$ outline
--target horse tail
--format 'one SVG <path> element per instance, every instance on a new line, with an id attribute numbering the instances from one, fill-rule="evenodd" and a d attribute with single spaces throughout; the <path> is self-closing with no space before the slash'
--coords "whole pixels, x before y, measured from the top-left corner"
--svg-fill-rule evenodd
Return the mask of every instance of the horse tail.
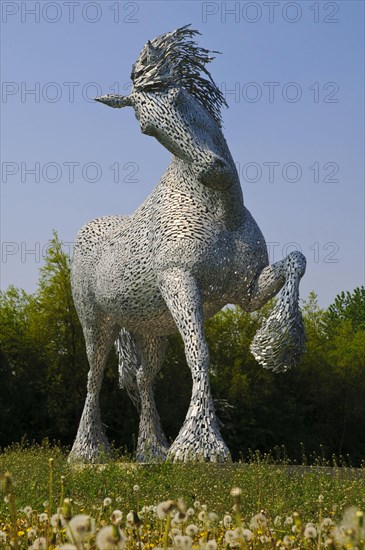
<path id="1" fill-rule="evenodd" d="M 256 334 L 251 344 L 250 349 L 256 359 L 263 367 L 276 372 L 283 372 L 287 370 L 298 362 L 304 350 L 306 339 L 301 311 L 299 305 L 299 282 L 305 271 L 306 265 L 306 258 L 299 252 L 295 252 L 288 255 L 284 263 L 285 275 L 285 282 L 278 302 L 266 320 Z"/>
<path id="2" fill-rule="evenodd" d="M 115 347 L 117 352 L 118 358 L 119 382 L 119 386 L 125 389 L 137 410 L 140 411 L 140 397 L 137 382 L 137 371 L 140 365 L 140 356 L 136 342 L 136 341 L 132 333 L 123 328 L 122 328 L 115 343 Z"/>

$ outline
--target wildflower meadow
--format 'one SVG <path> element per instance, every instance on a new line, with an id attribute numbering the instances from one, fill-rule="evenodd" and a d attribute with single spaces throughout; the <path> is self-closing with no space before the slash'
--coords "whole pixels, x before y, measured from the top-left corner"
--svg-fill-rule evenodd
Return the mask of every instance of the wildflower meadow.
<path id="1" fill-rule="evenodd" d="M 214 550 L 220 548 L 337 549 L 365 549 L 365 469 L 330 463 L 318 458 L 311 466 L 274 460 L 271 455 L 255 453 L 245 462 L 226 464 L 201 463 L 173 464 L 139 464 L 117 456 L 106 464 L 94 465 L 69 464 L 64 450 L 46 442 L 41 445 L 8 447 L 0 456 L 1 486 L 0 519 L 0 549 L 88 550 L 194 548 Z"/>

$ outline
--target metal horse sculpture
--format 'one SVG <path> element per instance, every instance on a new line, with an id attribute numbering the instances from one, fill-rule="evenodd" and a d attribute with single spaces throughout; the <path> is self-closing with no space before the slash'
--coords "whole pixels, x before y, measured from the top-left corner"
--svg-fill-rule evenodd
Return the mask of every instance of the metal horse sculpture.
<path id="1" fill-rule="evenodd" d="M 258 309 L 282 289 L 277 305 L 255 337 L 250 349 L 261 366 L 277 371 L 285 370 L 295 363 L 303 348 L 305 338 L 299 305 L 298 286 L 306 265 L 304 256 L 298 252 L 291 253 L 282 261 L 269 265 L 265 240 L 253 217 L 244 205 L 241 187 L 235 165 L 222 132 L 220 110 L 225 101 L 205 66 L 212 58 L 209 51 L 197 46 L 194 37 L 198 32 L 186 26 L 160 36 L 146 44 L 132 70 L 133 89 L 129 96 L 108 95 L 95 100 L 115 108 L 132 106 L 143 133 L 156 138 L 173 155 L 170 164 L 153 192 L 132 215 L 103 217 L 90 222 L 81 229 L 77 237 L 72 265 L 72 285 L 75 304 L 83 328 L 90 367 L 85 405 L 70 458 L 96 462 L 109 448 L 100 417 L 99 394 L 107 357 L 116 339 L 119 353 L 120 379 L 140 412 L 137 459 L 141 461 L 152 459 L 224 461 L 229 459 L 229 451 L 219 432 L 208 378 L 209 354 L 203 327 L 204 322 L 227 304 L 236 304 L 250 312 Z M 184 341 L 186 359 L 192 374 L 192 398 L 184 423 L 170 450 L 162 430 L 153 395 L 153 381 L 163 362 L 166 337 L 178 330 Z"/>

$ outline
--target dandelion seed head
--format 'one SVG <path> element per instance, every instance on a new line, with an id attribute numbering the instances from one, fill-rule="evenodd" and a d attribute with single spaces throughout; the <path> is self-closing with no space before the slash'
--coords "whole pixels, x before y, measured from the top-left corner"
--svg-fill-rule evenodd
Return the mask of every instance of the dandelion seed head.
<path id="1" fill-rule="evenodd" d="M 242 534 L 244 539 L 248 542 L 252 540 L 253 536 L 253 532 L 249 529 L 242 529 Z"/>
<path id="2" fill-rule="evenodd" d="M 280 526 L 282 522 L 282 517 L 278 515 L 277 515 L 274 520 L 274 524 L 276 527 Z"/>
<path id="3" fill-rule="evenodd" d="M 323 529 L 327 529 L 333 526 L 334 524 L 334 523 L 331 518 L 327 517 L 323 519 L 321 523 L 321 528 Z"/>
<path id="4" fill-rule="evenodd" d="M 174 544 L 176 548 L 185 548 L 190 549 L 192 546 L 192 540 L 189 536 L 177 535 L 174 540 Z"/>
<path id="5" fill-rule="evenodd" d="M 101 529 L 97 534 L 96 539 L 96 544 L 99 550 L 120 550 L 124 549 L 127 539 L 123 531 L 119 527 L 115 526 L 106 526 Z"/>
<path id="6" fill-rule="evenodd" d="M 44 523 L 48 522 L 48 517 L 47 513 L 42 513 L 38 515 L 38 519 L 39 523 Z"/>
<path id="7" fill-rule="evenodd" d="M 27 530 L 27 535 L 28 539 L 31 539 L 36 537 L 37 536 L 37 532 L 35 528 L 32 527 Z M 0 542 L 1 540 L 1 535 L 0 537 Z"/>
<path id="8" fill-rule="evenodd" d="M 307 539 L 315 539 L 317 536 L 317 531 L 313 524 L 307 524 L 305 529 L 304 532 L 304 537 Z"/>
<path id="9" fill-rule="evenodd" d="M 286 545 L 284 546 L 289 548 L 292 547 L 294 544 L 294 540 L 289 535 L 285 535 L 283 539 L 283 544 Z"/>
<path id="10" fill-rule="evenodd" d="M 157 514 L 160 519 L 162 519 L 166 518 L 169 513 L 174 509 L 176 508 L 177 504 L 177 502 L 172 500 L 169 500 L 161 502 L 157 505 L 156 512 Z"/>
<path id="11" fill-rule="evenodd" d="M 65 526 L 66 522 L 63 516 L 59 511 L 51 516 L 50 523 L 52 527 L 56 528 L 60 528 Z"/>
<path id="12" fill-rule="evenodd" d="M 111 520 L 113 524 L 117 525 L 121 522 L 123 515 L 123 513 L 119 510 L 114 510 L 111 515 Z"/>
<path id="13" fill-rule="evenodd" d="M 187 536 L 189 536 L 193 538 L 198 534 L 198 527 L 194 524 L 190 524 L 185 528 L 185 532 Z"/>
<path id="14" fill-rule="evenodd" d="M 178 510 L 174 516 L 173 521 L 178 524 L 183 523 L 187 518 L 187 517 L 186 513 L 180 510 Z"/>
<path id="15" fill-rule="evenodd" d="M 225 534 L 225 542 L 228 544 L 233 543 L 236 539 L 235 534 L 233 530 L 227 530 Z"/>
<path id="16" fill-rule="evenodd" d="M 166 501 L 162 501 L 164 502 L 160 502 L 157 506 L 156 511 L 157 516 L 161 519 L 163 519 L 167 517 L 168 509 L 166 503 Z"/>
<path id="17" fill-rule="evenodd" d="M 254 529 L 256 530 L 264 528 L 267 526 L 267 519 L 265 515 L 261 512 L 252 517 L 250 523 L 250 529 Z"/>
<path id="18" fill-rule="evenodd" d="M 238 487 L 233 487 L 230 493 L 233 498 L 236 498 L 241 496 L 242 494 L 242 490 Z"/>
<path id="19" fill-rule="evenodd" d="M 141 487 L 137 484 L 136 483 L 133 487 L 133 491 L 135 492 L 139 492 L 140 488 Z"/>
<path id="20" fill-rule="evenodd" d="M 232 523 L 232 516 L 228 514 L 226 514 L 223 519 L 223 524 L 225 528 L 228 528 Z"/>
<path id="21" fill-rule="evenodd" d="M 103 503 L 103 507 L 105 508 L 109 507 L 112 503 L 112 499 L 108 497 L 105 497 Z"/>
<path id="22" fill-rule="evenodd" d="M 133 526 L 134 524 L 134 516 L 133 512 L 129 512 L 126 516 L 126 522 L 129 527 Z"/>
<path id="23" fill-rule="evenodd" d="M 72 542 L 78 543 L 82 543 L 87 541 L 94 535 L 95 531 L 95 521 L 91 516 L 80 514 L 73 517 L 67 525 L 66 530 L 68 537 Z"/>

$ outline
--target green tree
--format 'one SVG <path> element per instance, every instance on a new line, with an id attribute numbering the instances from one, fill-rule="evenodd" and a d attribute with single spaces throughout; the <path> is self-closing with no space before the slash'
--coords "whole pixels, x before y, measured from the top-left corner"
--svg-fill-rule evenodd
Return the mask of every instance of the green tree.
<path id="1" fill-rule="evenodd" d="M 350 454 L 357 460 L 364 456 L 365 448 L 365 402 L 364 398 L 365 392 L 365 287 L 358 287 L 352 292 L 343 292 L 335 298 L 334 304 L 330 305 L 324 316 L 327 356 L 333 368 L 333 374 L 337 383 L 337 391 L 338 399 L 335 410 L 338 416 L 337 425 L 337 431 L 334 438 L 336 449 L 339 453 Z"/>
<path id="2" fill-rule="evenodd" d="M 33 297 L 11 286 L 4 292 L 0 292 L 0 358 L 1 362 L 0 375 L 0 446 L 9 444 L 27 434 L 32 437 L 40 438 L 46 429 L 45 414 L 46 393 L 44 385 L 47 365 L 44 354 L 40 352 L 33 338 L 32 329 L 33 316 L 37 306 Z"/>
<path id="3" fill-rule="evenodd" d="M 81 414 L 83 398 L 85 391 L 88 367 L 82 331 L 73 302 L 70 280 L 70 262 L 55 231 L 48 247 L 44 264 L 40 271 L 39 285 L 35 297 L 37 308 L 33 320 L 34 339 L 42 349 L 47 359 L 47 372 L 44 382 L 47 398 L 47 416 L 50 424 L 53 437 L 71 443 L 74 431 Z"/>
<path id="4" fill-rule="evenodd" d="M 327 332 L 331 333 L 335 331 L 340 323 L 347 320 L 351 321 L 352 326 L 354 330 L 360 330 L 365 329 L 365 287 L 361 286 L 354 289 L 352 293 L 348 291 L 346 292 L 342 292 L 336 296 L 334 303 L 330 305 L 325 315 L 325 320 Z"/>

